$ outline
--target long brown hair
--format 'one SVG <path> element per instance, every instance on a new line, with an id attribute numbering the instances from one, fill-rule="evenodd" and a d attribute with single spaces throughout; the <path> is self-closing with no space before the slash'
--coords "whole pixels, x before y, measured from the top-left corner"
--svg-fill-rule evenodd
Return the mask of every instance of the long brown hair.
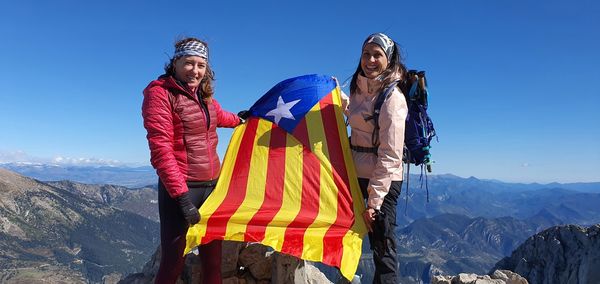
<path id="1" fill-rule="evenodd" d="M 382 72 L 380 76 L 382 83 L 381 88 L 386 88 L 393 81 L 398 79 L 399 74 L 401 82 L 396 85 L 405 93 L 407 92 L 406 87 L 406 76 L 407 70 L 402 58 L 400 54 L 400 49 L 397 43 L 394 40 L 393 50 L 386 69 Z M 358 86 L 357 79 L 358 79 L 358 75 L 362 73 L 361 62 L 359 58 L 358 66 L 352 77 L 350 88 L 350 95 L 354 94 L 357 90 Z M 366 41 L 363 44 L 363 48 L 364 48 Z M 362 55 L 362 48 L 361 50 L 361 57 Z M 376 91 L 380 92 L 381 90 Z"/>
<path id="2" fill-rule="evenodd" d="M 215 79 L 215 72 L 211 69 L 207 58 L 207 63 L 206 70 L 205 74 L 200 83 L 200 88 L 199 88 L 201 96 L 205 101 L 210 101 L 214 94 L 213 82 Z M 174 62 L 181 57 L 174 57 L 165 65 L 164 70 L 166 75 L 170 76 L 175 77 Z M 175 49 L 187 43 L 192 41 L 196 41 L 201 43 L 205 45 L 208 52 L 208 44 L 203 41 L 193 37 L 188 37 L 177 41 L 174 45 Z"/>

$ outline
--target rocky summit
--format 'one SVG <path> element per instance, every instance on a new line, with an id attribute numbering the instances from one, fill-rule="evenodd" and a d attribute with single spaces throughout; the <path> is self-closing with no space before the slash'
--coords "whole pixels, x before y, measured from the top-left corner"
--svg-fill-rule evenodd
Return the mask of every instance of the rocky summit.
<path id="1" fill-rule="evenodd" d="M 528 279 L 529 283 L 537 284 L 564 283 L 600 283 L 600 223 L 586 228 L 586 227 L 574 225 L 558 226 L 547 229 L 529 238 L 513 252 L 511 256 L 503 259 L 497 263 L 495 269 L 509 269 Z"/>
<path id="2" fill-rule="evenodd" d="M 222 272 L 223 284 L 258 283 L 262 284 L 273 283 L 333 284 L 332 279 L 328 279 L 322 271 L 325 266 L 302 260 L 295 257 L 276 252 L 269 248 L 260 244 L 229 241 L 223 241 L 223 247 Z M 121 280 L 118 284 L 147 284 L 152 283 L 157 272 L 161 256 L 159 247 L 141 272 L 132 274 Z M 203 274 L 200 257 L 194 253 L 186 254 L 184 270 L 176 283 L 200 283 Z M 341 276 L 337 273 L 334 280 L 341 280 Z M 332 267 L 325 270 L 334 270 Z"/>
<path id="3" fill-rule="evenodd" d="M 497 270 L 489 275 L 482 275 L 462 273 L 456 276 L 434 276 L 430 284 L 469 284 L 473 283 L 480 284 L 528 284 L 527 280 L 521 276 L 511 271 L 505 270 Z"/>

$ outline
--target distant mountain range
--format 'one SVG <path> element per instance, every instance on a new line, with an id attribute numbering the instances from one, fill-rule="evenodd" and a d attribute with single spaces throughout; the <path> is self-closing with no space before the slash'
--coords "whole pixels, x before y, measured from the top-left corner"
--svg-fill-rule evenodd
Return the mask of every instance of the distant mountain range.
<path id="1" fill-rule="evenodd" d="M 550 184 L 515 184 L 481 180 L 471 177 L 466 179 L 451 175 L 428 176 L 429 203 L 424 185 L 422 190 L 418 177 L 412 176 L 408 203 L 406 203 L 405 186 L 398 204 L 397 231 L 399 247 L 399 258 L 403 283 L 429 283 L 432 275 L 438 274 L 455 275 L 459 273 L 472 273 L 485 274 L 502 258 L 510 255 L 513 250 L 530 236 L 552 226 L 567 224 L 589 225 L 600 223 L 600 183 Z M 363 274 L 363 281 L 370 283 L 374 269 L 370 256 L 370 251 L 367 243 L 364 247 L 364 259 L 359 266 L 359 273 Z"/>
<path id="2" fill-rule="evenodd" d="M 432 218 L 420 219 L 403 228 L 397 230 L 401 272 L 405 279 L 415 281 L 419 280 L 429 284 L 432 275 L 436 274 L 455 275 L 465 272 L 483 274 L 488 272 L 498 260 L 508 255 L 523 241 L 535 233 L 536 225 L 510 217 L 495 218 L 491 219 L 482 217 L 472 218 L 454 214 L 443 214 Z"/>
<path id="3" fill-rule="evenodd" d="M 451 175 L 434 175 L 428 177 L 427 183 L 429 190 L 429 202 L 427 202 L 426 184 L 421 185 L 417 176 L 411 176 L 408 202 L 406 202 L 406 186 L 403 187 L 401 197 L 398 204 L 398 226 L 403 227 L 418 219 L 434 217 L 443 214 L 455 214 L 467 216 L 473 218 L 477 217 L 496 218 L 509 216 L 522 220 L 536 218 L 540 226 L 539 230 L 552 225 L 565 224 L 594 224 L 600 221 L 600 190 L 600 182 L 596 183 L 548 184 L 523 184 L 481 180 L 473 177 L 463 178 Z"/>
<path id="4" fill-rule="evenodd" d="M 0 169 L 0 283 L 9 282 L 34 271 L 33 277 L 53 279 L 51 275 L 57 275 L 71 282 L 114 283 L 110 281 L 137 271 L 156 249 L 159 238 L 156 185 L 156 174 L 152 168 L 86 167 L 67 167 L 44 165 L 4 164 L 0 166 L 12 171 Z M 422 187 L 418 176 L 410 176 L 409 203 L 405 203 L 406 191 L 404 186 L 398 206 L 397 232 L 403 281 L 409 283 L 428 282 L 432 275 L 440 273 L 454 275 L 464 272 L 483 274 L 491 269 L 497 261 L 510 255 L 512 251 L 530 236 L 552 226 L 564 224 L 592 225 L 600 222 L 600 183 L 546 184 L 519 184 L 459 177 L 451 175 L 431 175 Z M 368 280 L 373 270 L 368 241 L 365 239 L 364 254 L 358 273 L 364 274 L 363 282 Z M 36 180 L 22 176 L 10 171 L 33 176 Z M 424 187 L 429 187 L 429 203 Z M 127 188 L 124 184 L 136 184 Z"/>
<path id="5" fill-rule="evenodd" d="M 118 208 L 96 198 L 91 194 L 75 190 L 78 187 L 56 186 L 22 176 L 0 168 L 0 283 L 39 283 L 42 279 L 49 283 L 115 283 L 126 274 L 138 271 L 158 246 L 158 223 L 142 216 Z M 111 192 L 103 196 L 112 196 Z"/>
<path id="6" fill-rule="evenodd" d="M 155 186 L 158 178 L 154 169 L 150 166 L 133 167 L 119 166 L 73 166 L 54 164 L 30 163 L 18 162 L 20 163 L 0 163 L 0 168 L 4 168 L 41 181 L 55 181 L 66 180 L 89 184 L 107 184 L 118 185 L 131 188 L 150 186 Z M 586 183 L 551 183 L 547 184 L 531 183 L 508 183 L 495 180 L 484 180 L 473 177 L 464 178 L 448 174 L 428 175 L 427 180 L 432 193 L 438 192 L 437 198 L 444 198 L 438 195 L 448 190 L 459 189 L 485 189 L 491 192 L 527 191 L 556 188 L 589 193 L 600 193 L 600 182 Z M 419 192 L 425 192 L 425 178 L 418 175 L 411 175 L 409 181 L 411 190 L 415 189 Z M 420 189 L 423 183 L 423 190 Z"/>
<path id="7" fill-rule="evenodd" d="M 4 168 L 41 181 L 54 181 L 67 180 L 81 183 L 92 184 L 109 184 L 135 188 L 140 187 L 156 185 L 158 179 L 155 170 L 149 166 L 135 167 L 113 166 L 69 166 L 54 164 L 26 163 L 2 163 L 0 168 Z"/>
<path id="8" fill-rule="evenodd" d="M 159 223 L 157 192 L 157 187 L 152 186 L 137 188 L 129 188 L 121 186 L 106 184 L 84 184 L 65 180 L 63 181 L 46 182 L 46 184 L 62 189 L 106 205 L 115 207 L 144 217 Z"/>

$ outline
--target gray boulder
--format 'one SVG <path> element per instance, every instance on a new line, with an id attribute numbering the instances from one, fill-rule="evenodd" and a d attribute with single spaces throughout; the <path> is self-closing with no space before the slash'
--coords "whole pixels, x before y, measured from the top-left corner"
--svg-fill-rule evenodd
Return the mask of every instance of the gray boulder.
<path id="1" fill-rule="evenodd" d="M 513 271 L 525 277 L 531 283 L 537 284 L 564 283 L 600 283 L 600 223 L 587 228 L 575 225 L 558 226 L 550 228 L 531 237 L 515 250 L 510 257 L 506 257 L 496 264 L 495 269 L 505 269 Z"/>

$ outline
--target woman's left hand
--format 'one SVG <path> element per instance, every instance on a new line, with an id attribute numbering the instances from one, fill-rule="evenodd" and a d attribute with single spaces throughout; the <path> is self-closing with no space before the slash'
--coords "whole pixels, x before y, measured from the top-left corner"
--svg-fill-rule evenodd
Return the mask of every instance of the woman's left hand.
<path id="1" fill-rule="evenodd" d="M 375 220 L 375 209 L 371 208 L 366 208 L 366 209 L 363 213 L 363 218 L 367 227 L 368 231 L 371 232 L 373 231 L 372 226 L 372 225 Z"/>

